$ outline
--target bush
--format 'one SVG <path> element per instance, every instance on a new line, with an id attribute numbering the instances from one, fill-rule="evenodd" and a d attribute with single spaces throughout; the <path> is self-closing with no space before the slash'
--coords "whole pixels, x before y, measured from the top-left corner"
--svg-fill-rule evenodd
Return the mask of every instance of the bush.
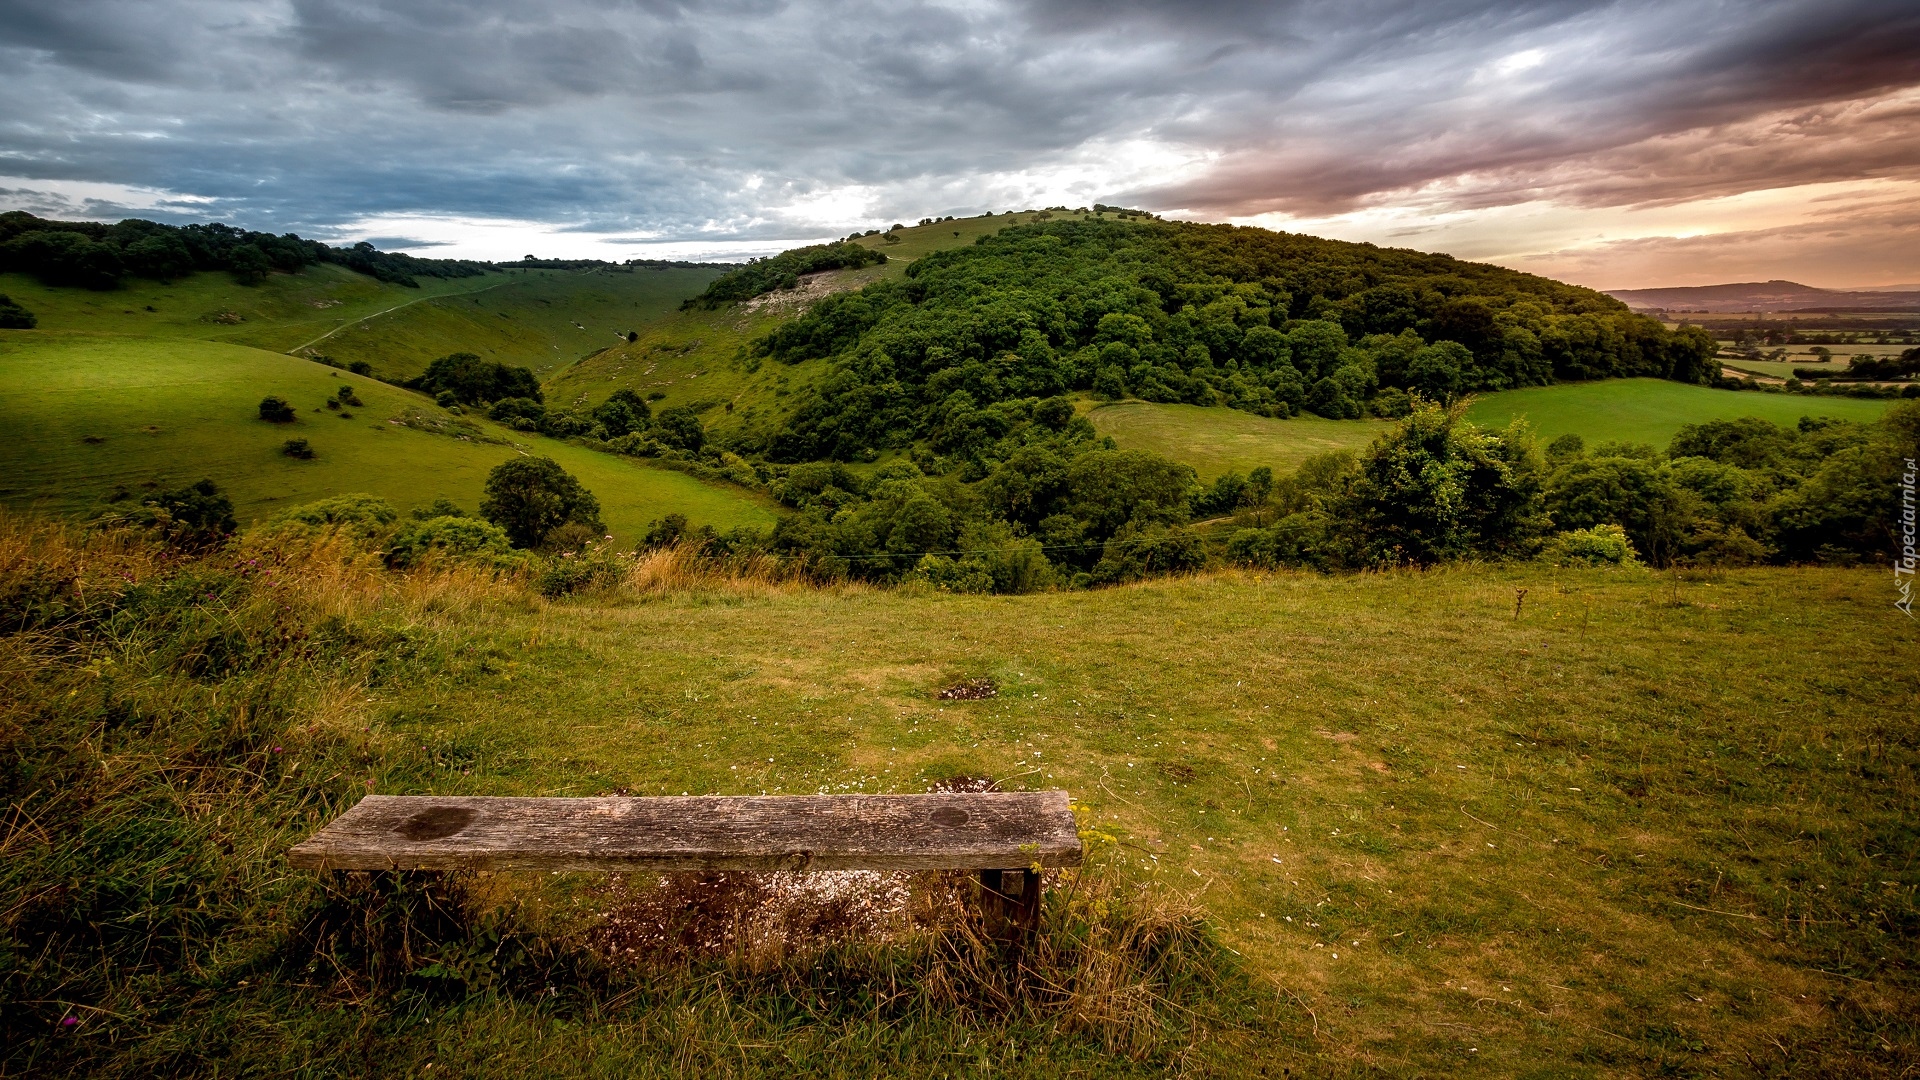
<path id="1" fill-rule="evenodd" d="M 1601 524 L 1590 528 L 1561 532 L 1548 542 L 1539 558 L 1558 566 L 1623 567 L 1640 566 L 1640 561 L 1624 529 L 1617 524 Z"/>
<path id="2" fill-rule="evenodd" d="M 32 313 L 4 294 L 0 294 L 0 329 L 34 329 L 37 325 L 37 319 Z"/>
<path id="3" fill-rule="evenodd" d="M 103 522 L 114 525 L 126 525 L 149 530 L 169 544 L 191 550 L 203 550 L 221 544 L 237 530 L 237 523 L 231 502 L 210 479 L 178 489 L 160 493 L 145 500 L 140 509 L 128 514 L 109 516 Z"/>
<path id="4" fill-rule="evenodd" d="M 484 360 L 473 353 L 456 353 L 433 360 L 424 374 L 402 385 L 432 394 L 444 405 L 443 397 L 450 394 L 458 405 L 472 405 L 517 397 L 544 400 L 538 381 L 529 369 Z"/>
<path id="5" fill-rule="evenodd" d="M 603 532 L 597 499 L 560 465 L 549 458 L 514 458 L 496 467 L 488 476 L 485 499 L 479 508 L 482 516 L 503 528 L 516 548 L 539 547 L 553 529 L 573 521 Z"/>
<path id="6" fill-rule="evenodd" d="M 261 420 L 274 423 L 289 423 L 295 421 L 295 409 L 285 400 L 273 394 L 262 399 L 258 407 L 258 415 Z"/>
<path id="7" fill-rule="evenodd" d="M 413 568 L 439 561 L 483 561 L 505 566 L 513 550 L 505 530 L 489 522 L 466 516 L 445 515 L 414 522 L 400 530 L 388 544 L 387 562 L 397 568 Z"/>
<path id="8" fill-rule="evenodd" d="M 289 509 L 276 516 L 272 525 L 304 527 L 311 530 L 337 530 L 345 535 L 364 540 L 372 540 L 384 536 L 399 517 L 395 508 L 384 500 L 366 493 L 349 493 L 331 497 Z"/>
<path id="9" fill-rule="evenodd" d="M 315 456 L 315 452 L 311 447 L 308 440 L 304 438 L 287 439 L 282 448 L 282 453 L 287 456 L 303 460 L 312 460 Z"/>

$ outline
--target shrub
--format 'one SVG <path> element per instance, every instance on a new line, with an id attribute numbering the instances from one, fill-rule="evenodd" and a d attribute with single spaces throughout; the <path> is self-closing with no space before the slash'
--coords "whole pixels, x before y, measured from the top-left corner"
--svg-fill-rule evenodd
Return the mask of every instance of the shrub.
<path id="1" fill-rule="evenodd" d="M 261 420 L 274 423 L 289 423 L 295 421 L 295 410 L 286 400 L 274 395 L 267 395 L 259 404 L 258 413 Z"/>
<path id="2" fill-rule="evenodd" d="M 37 319 L 32 313 L 4 294 L 0 294 L 0 329 L 34 329 L 37 324 Z"/>
<path id="3" fill-rule="evenodd" d="M 303 460 L 309 460 L 315 458 L 315 452 L 311 447 L 308 440 L 304 438 L 287 439 L 282 448 L 282 453 L 287 456 Z"/>
<path id="4" fill-rule="evenodd" d="M 191 550 L 201 550 L 221 544 L 238 529 L 231 502 L 210 479 L 203 480 L 179 489 L 162 492 L 145 500 L 141 508 L 130 513 L 110 516 L 102 521 L 111 525 L 126 525 L 149 530 L 170 544 Z"/>
<path id="5" fill-rule="evenodd" d="M 313 530 L 336 530 L 345 535 L 364 540 L 371 540 L 384 536 L 399 516 L 395 508 L 384 500 L 366 493 L 347 493 L 292 508 L 276 516 L 272 525 L 304 527 Z"/>
<path id="6" fill-rule="evenodd" d="M 624 580 L 631 566 L 629 561 L 615 554 L 610 545 L 603 548 L 584 547 L 578 551 L 553 557 L 547 560 L 533 582 L 535 589 L 550 600 L 576 593 L 613 588 Z"/>
<path id="7" fill-rule="evenodd" d="M 481 515 L 503 528 L 516 548 L 538 547 L 553 529 L 573 521 L 601 531 L 598 500 L 557 463 L 548 458 L 525 457 L 508 460 L 490 472 L 486 486 L 486 496 L 480 507 Z"/>
<path id="8" fill-rule="evenodd" d="M 1590 528 L 1561 532 L 1548 542 L 1541 555 L 1542 559 L 1558 566 L 1623 567 L 1639 566 L 1640 562 L 1624 529 L 1616 524 L 1600 524 Z"/>
<path id="9" fill-rule="evenodd" d="M 543 400 L 543 394 L 533 373 L 525 367 L 513 367 L 485 360 L 472 353 L 456 353 L 433 360 L 426 372 L 403 385 L 436 395 L 437 402 L 442 395 L 451 395 L 457 404 L 470 405 L 496 401 L 503 398 L 520 397 Z"/>
<path id="10" fill-rule="evenodd" d="M 442 515 L 417 521 L 401 529 L 388 544 L 387 562 L 397 568 L 413 568 L 437 561 L 488 561 L 503 566 L 513 550 L 506 532 L 490 522 L 467 516 Z"/>

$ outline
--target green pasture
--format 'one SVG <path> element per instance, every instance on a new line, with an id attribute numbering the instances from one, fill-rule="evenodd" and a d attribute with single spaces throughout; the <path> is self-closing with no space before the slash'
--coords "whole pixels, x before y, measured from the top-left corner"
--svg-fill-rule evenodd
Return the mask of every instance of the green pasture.
<path id="1" fill-rule="evenodd" d="M 1467 415 L 1481 426 L 1502 427 L 1515 418 L 1525 418 L 1543 441 L 1574 432 L 1590 442 L 1621 441 L 1644 443 L 1664 448 L 1682 425 L 1755 415 L 1785 426 L 1795 425 L 1802 416 L 1823 416 L 1862 422 L 1876 420 L 1890 403 L 1883 401 L 1718 390 L 1653 379 L 1624 379 L 1497 392 L 1474 398 Z M 1385 421 L 1335 421 L 1306 416 L 1276 420 L 1233 409 L 1129 401 L 1096 406 L 1085 414 L 1101 435 L 1112 436 L 1120 447 L 1149 450 L 1194 467 L 1204 481 L 1229 471 L 1245 472 L 1263 465 L 1284 472 L 1311 455 L 1335 449 L 1361 450 L 1387 426 Z"/>
<path id="2" fill-rule="evenodd" d="M 0 333 L 0 497 L 9 505 L 77 513 L 101 507 L 119 490 L 129 497 L 210 477 L 230 493 L 243 520 L 256 520 L 289 506 L 348 491 L 367 491 L 407 508 L 444 496 L 473 509 L 490 468 L 522 450 L 555 458 L 599 496 L 607 523 L 617 536 L 637 540 L 648 522 L 673 511 L 721 528 L 772 523 L 770 508 L 745 493 L 627 459 L 505 429 L 479 418 L 451 416 L 420 395 L 294 357 L 221 342 L 31 331 Z M 295 424 L 273 425 L 257 419 L 257 404 L 267 393 L 283 396 L 299 411 Z M 323 404 L 341 386 L 350 386 L 365 404 L 345 418 Z M 279 452 L 288 437 L 308 438 L 318 457 L 302 462 Z M 392 422 L 409 414 L 448 433 L 432 434 Z"/>
<path id="3" fill-rule="evenodd" d="M 1247 472 L 1256 467 L 1268 466 L 1278 473 L 1289 471 L 1308 457 L 1331 450 L 1360 450 L 1390 425 L 1383 421 L 1340 421 L 1304 416 L 1281 420 L 1232 409 L 1129 401 L 1096 406 L 1085 414 L 1100 434 L 1112 437 L 1121 448 L 1147 450 L 1194 467 L 1205 482 L 1229 471 Z"/>
<path id="4" fill-rule="evenodd" d="M 544 382 L 550 405 L 599 404 L 617 389 L 629 389 L 652 400 L 654 409 L 685 405 L 696 410 L 711 432 L 726 434 L 746 425 L 770 427 L 786 414 L 792 394 L 825 372 L 824 362 L 795 365 L 756 362 L 748 355 L 750 342 L 782 321 L 782 313 L 736 304 L 717 309 L 696 309 L 666 313 L 639 327 L 639 338 L 631 344 L 623 342 L 569 366 Z"/>
<path id="5" fill-rule="evenodd" d="M 345 362 L 365 360 L 381 375 L 404 378 L 419 374 L 433 358 L 464 350 L 512 366 L 527 366 L 544 379 L 601 350 L 624 343 L 629 331 L 645 332 L 650 324 L 671 314 L 685 298 L 699 293 L 721 270 L 696 268 L 638 269 L 631 270 L 544 271 L 517 270 L 483 279 L 488 287 L 465 293 L 441 296 L 382 315 L 351 323 L 305 349 Z"/>
<path id="6" fill-rule="evenodd" d="M 323 263 L 296 274 L 271 274 L 256 286 L 240 286 L 225 272 L 200 272 L 170 283 L 130 278 L 121 288 L 103 291 L 45 286 L 26 274 L 0 274 L 0 290 L 35 313 L 42 331 L 81 331 L 156 338 L 224 341 L 282 352 L 354 320 L 442 295 L 494 287 L 506 280 L 501 274 L 454 280 L 424 279 L 417 290 L 383 283 L 338 266 Z"/>
<path id="7" fill-rule="evenodd" d="M 1920 1065 L 1920 981 L 1915 964 L 1920 806 L 1920 641 L 1880 570 L 1759 569 L 1690 576 L 1517 567 L 1346 576 L 1214 574 L 1097 591 L 994 598 L 876 590 L 715 586 L 677 594 L 602 594 L 549 604 L 527 595 L 374 593 L 324 635 L 315 665 L 196 679 L 150 668 L 172 655 L 125 620 L 69 661 L 44 665 L 9 698 L 47 721 L 6 726 L 27 760 L 57 763 L 24 782 L 84 784 L 109 802 L 36 801 L 43 823 L 82 814 L 102 847 L 66 873 L 101 890 L 94 912 L 188 945 L 181 963 L 116 981 L 148 960 L 72 944 L 73 980 L 36 997 L 8 1064 L 64 1062 L 86 1073 L 361 1074 L 484 1076 L 1527 1076 L 1900 1076 Z M 550 928 L 553 964 L 516 975 L 506 944 L 480 940 L 456 972 L 434 963 L 388 991 L 347 993 L 299 929 L 322 916 L 314 876 L 285 867 L 282 852 L 361 793 L 573 796 L 922 791 L 960 776 L 1070 792 L 1100 860 L 1121 865 L 1159 906 L 1198 912 L 1219 944 L 1211 983 L 1142 986 L 1132 1000 L 1157 1020 L 1133 1052 L 1042 1009 L 912 1006 L 923 959 L 791 961 L 783 968 L 706 962 L 578 977 L 563 961 L 619 897 L 600 876 L 482 875 L 483 894 Z M 232 711 L 262 700 L 229 769 L 207 769 L 206 747 L 234 747 Z M 10 867 L 67 868 L 65 849 L 23 841 Z M 938 701 L 941 687 L 983 677 L 999 685 L 989 701 Z M 1049 933 L 1066 943 L 1071 877 L 1056 882 Z M 197 617 L 239 619 L 252 609 L 223 600 Z M 334 602 L 300 604 L 282 618 L 320 620 Z M 117 721 L 124 714 L 166 716 L 164 728 Z"/>
<path id="8" fill-rule="evenodd" d="M 1886 401 L 1721 390 L 1647 378 L 1564 384 L 1494 393 L 1477 397 L 1468 409 L 1468 417 L 1480 425 L 1498 427 L 1516 418 L 1525 418 L 1544 441 L 1569 433 L 1580 434 L 1588 443 L 1611 441 L 1642 443 L 1664 448 L 1681 426 L 1716 419 L 1759 417 L 1784 426 L 1794 426 L 1802 416 L 1830 417 L 1860 422 L 1876 420 L 1890 404 Z"/>
<path id="9" fill-rule="evenodd" d="M 571 271 L 517 270 L 454 280 L 423 279 L 416 290 L 382 283 L 337 266 L 320 264 L 295 274 L 272 274 L 257 286 L 240 286 L 226 273 L 199 273 L 169 284 L 131 278 L 121 289 L 106 291 L 46 287 L 24 274 L 0 274 L 0 290 L 36 314 L 41 330 L 98 332 L 143 337 L 223 341 L 276 351 L 329 356 L 343 364 L 364 360 L 383 376 L 402 379 L 420 373 L 431 359 L 461 350 L 547 374 L 618 341 L 700 291 L 720 270 L 697 268 Z"/>

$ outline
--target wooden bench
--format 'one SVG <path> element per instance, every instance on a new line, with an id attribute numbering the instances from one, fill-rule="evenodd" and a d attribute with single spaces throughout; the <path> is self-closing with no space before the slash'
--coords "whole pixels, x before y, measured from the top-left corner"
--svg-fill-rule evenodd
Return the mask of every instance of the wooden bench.
<path id="1" fill-rule="evenodd" d="M 625 872 L 857 870 L 886 871 L 962 870 L 978 872 L 989 921 L 1024 938 L 1038 928 L 1042 870 L 1080 865 L 1083 851 L 1066 792 L 1037 792 L 745 797 L 553 798 L 370 795 L 288 853 L 293 867 L 328 871 L 463 870 L 522 870 Z"/>

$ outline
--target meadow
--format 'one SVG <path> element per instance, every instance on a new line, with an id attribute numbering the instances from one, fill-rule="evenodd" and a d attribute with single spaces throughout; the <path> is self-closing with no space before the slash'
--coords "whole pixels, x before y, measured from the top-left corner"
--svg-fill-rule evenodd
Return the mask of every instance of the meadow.
<path id="1" fill-rule="evenodd" d="M 162 339 L 198 339 L 248 345 L 270 351 L 329 356 L 343 365 L 365 360 L 381 376 L 398 380 L 418 375 L 432 359 L 461 350 L 549 375 L 670 311 L 720 273 L 718 269 L 688 268 L 578 271 L 520 270 L 461 279 L 426 279 L 419 289 L 384 284 L 334 265 L 322 264 L 295 274 L 272 274 L 256 286 L 239 286 L 224 272 L 203 272 L 169 283 L 133 279 L 112 292 L 47 287 L 25 274 L 0 274 L 0 290 L 36 313 L 40 330 L 89 332 Z"/>
<path id="2" fill-rule="evenodd" d="M 1128 401 L 1094 406 L 1084 414 L 1100 435 L 1112 437 L 1121 448 L 1148 450 L 1193 467 L 1204 482 L 1230 471 L 1245 473 L 1262 466 L 1284 473 L 1310 456 L 1332 450 L 1360 450 L 1390 426 L 1390 422 L 1329 420 L 1307 415 L 1279 421 L 1244 411 L 1186 405 Z"/>
<path id="3" fill-rule="evenodd" d="M 1479 396 L 1468 409 L 1468 418 L 1484 426 L 1503 426 L 1513 418 L 1524 418 L 1544 441 L 1569 433 L 1580 435 L 1590 443 L 1608 441 L 1644 443 L 1664 448 L 1681 426 L 1716 419 L 1759 417 L 1783 426 L 1794 427 L 1802 416 L 1820 416 L 1865 423 L 1881 417 L 1891 402 L 1883 401 L 1730 391 L 1650 379 L 1624 379 L 1513 390 Z"/>
<path id="4" fill-rule="evenodd" d="M 360 490 L 387 499 L 403 510 L 445 497 L 471 510 L 478 505 L 488 470 L 511 456 L 526 452 L 553 457 L 597 494 L 609 529 L 630 542 L 639 540 L 649 522 L 674 511 L 719 528 L 772 524 L 771 504 L 739 488 L 709 484 L 637 461 L 513 431 L 476 416 L 453 416 L 422 395 L 295 357 L 229 343 L 37 331 L 0 334 L 0 423 L 10 435 L 0 446 L 0 499 L 11 505 L 80 515 L 208 477 L 230 494 L 243 524 L 325 496 Z M 293 424 L 269 424 L 258 419 L 257 405 L 269 393 L 292 402 L 298 415 Z M 280 453 L 285 440 L 307 438 L 316 457 L 301 461 Z M 364 404 L 330 412 L 323 402 L 348 386 Z"/>
<path id="5" fill-rule="evenodd" d="M 1497 392 L 1474 397 L 1466 415 L 1482 427 L 1503 427 L 1514 419 L 1525 419 L 1543 442 L 1565 434 L 1579 434 L 1589 445 L 1607 441 L 1641 442 L 1664 449 L 1681 426 L 1716 419 L 1757 416 L 1790 428 L 1803 416 L 1824 416 L 1860 422 L 1876 420 L 1891 403 L 1884 401 L 1727 391 L 1651 379 L 1623 379 Z M 1282 473 L 1312 455 L 1335 449 L 1361 450 L 1390 425 L 1383 420 L 1339 421 L 1307 416 L 1278 420 L 1229 409 L 1129 401 L 1091 406 L 1085 414 L 1100 434 L 1113 437 L 1121 448 L 1149 450 L 1194 467 L 1204 482 L 1230 470 L 1244 473 L 1264 465 Z"/>
<path id="6" fill-rule="evenodd" d="M 129 1075 L 168 1071 L 497 1075 L 1523 1076 L 1902 1075 L 1920 1064 L 1916 971 L 1920 647 L 1882 572 L 1802 569 L 1673 574 L 1481 567 L 1340 577 L 1224 572 L 1084 593 L 994 598 L 716 578 L 672 551 L 636 564 L 623 587 L 551 604 L 506 581 L 360 570 L 330 549 L 249 585 L 212 565 L 193 574 L 177 624 L 157 583 L 97 641 L 81 629 L 0 639 L 0 661 L 22 680 L 0 714 L 15 759 L 5 921 L 21 946 L 0 955 L 24 1008 L 11 1018 L 7 1073 Z M 1047 947 L 1072 951 L 1078 918 L 1154 919 L 1154 912 L 1196 912 L 1203 942 L 1145 959 L 1127 1011 L 1096 1021 L 1033 1003 L 938 1005 L 952 966 L 901 945 L 862 942 L 776 957 L 698 956 L 660 968 L 641 955 L 586 976 L 579 965 L 627 894 L 598 878 L 498 875 L 467 886 L 519 920 L 379 990 L 318 952 L 312 928 L 342 916 L 314 877 L 284 868 L 283 849 L 364 791 L 547 795 L 921 791 L 960 777 L 1071 791 L 1100 874 L 1129 883 L 1102 915 L 1087 914 L 1073 874 L 1050 890 Z M 309 629 L 302 650 L 204 668 L 200 640 L 263 620 Z M 36 558 L 90 583 L 151 573 L 94 553 L 92 568 L 42 539 Z M 995 680 L 995 699 L 941 702 L 935 691 L 965 677 Z M 59 863 L 65 901 L 19 892 Z M 28 567 L 17 521 L 8 527 L 9 566 Z"/>

